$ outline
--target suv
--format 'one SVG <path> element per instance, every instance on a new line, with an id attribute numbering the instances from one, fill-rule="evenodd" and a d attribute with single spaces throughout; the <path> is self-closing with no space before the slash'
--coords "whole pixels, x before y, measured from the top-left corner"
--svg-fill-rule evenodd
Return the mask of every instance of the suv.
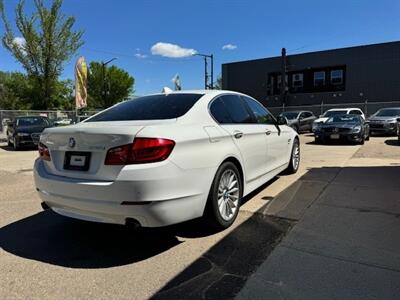
<path id="1" fill-rule="evenodd" d="M 373 115 L 369 119 L 371 133 L 378 133 L 396 135 L 397 127 L 397 120 L 400 116 L 400 107 L 396 107 L 392 108 L 384 108 L 379 110 Z"/>
<path id="2" fill-rule="evenodd" d="M 18 150 L 22 146 L 33 146 L 39 144 L 40 135 L 45 128 L 51 127 L 49 119 L 47 117 L 39 116 L 22 116 L 17 118 L 13 121 L 8 123 L 7 130 L 7 140 L 9 146 L 13 146 L 14 150 Z"/>
<path id="3" fill-rule="evenodd" d="M 331 117 L 335 115 L 352 114 L 361 116 L 365 121 L 365 116 L 362 110 L 358 108 L 339 108 L 335 109 L 330 109 L 328 110 L 322 115 L 312 123 L 312 131 L 314 134 L 316 130 Z"/>

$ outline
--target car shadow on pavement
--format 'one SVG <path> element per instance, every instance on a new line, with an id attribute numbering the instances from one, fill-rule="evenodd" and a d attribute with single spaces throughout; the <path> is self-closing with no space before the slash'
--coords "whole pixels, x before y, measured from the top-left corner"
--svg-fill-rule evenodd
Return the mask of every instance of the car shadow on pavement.
<path id="1" fill-rule="evenodd" d="M 14 150 L 12 146 L 9 146 L 6 144 L 2 145 L 0 145 L 0 149 L 2 149 L 6 151 L 14 152 L 25 151 L 37 151 L 37 147 L 35 146 L 34 148 L 33 146 L 31 147 L 25 146 L 27 147 L 22 147 L 17 150 Z"/>
<path id="2" fill-rule="evenodd" d="M 124 226 L 94 223 L 71 219 L 58 215 L 50 210 L 46 210 L 0 228 L 0 248 L 17 256 L 71 268 L 105 268 L 129 264 L 146 259 L 168 250 L 180 243 L 176 236 L 168 230 L 160 229 L 132 230 Z"/>
<path id="3" fill-rule="evenodd" d="M 385 140 L 385 144 L 391 146 L 400 146 L 400 139 L 396 139 L 398 138 L 394 139 L 389 139 Z"/>

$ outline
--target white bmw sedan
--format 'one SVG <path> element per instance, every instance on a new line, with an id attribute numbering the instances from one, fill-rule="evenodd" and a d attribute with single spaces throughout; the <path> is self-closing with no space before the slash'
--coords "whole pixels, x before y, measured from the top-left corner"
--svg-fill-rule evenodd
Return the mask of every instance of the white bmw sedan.
<path id="1" fill-rule="evenodd" d="M 229 91 L 182 91 L 146 96 L 123 102 L 99 113 L 81 123 L 65 127 L 46 129 L 41 136 L 39 147 L 39 158 L 35 161 L 34 174 L 36 188 L 43 202 L 42 206 L 65 216 L 90 221 L 152 227 L 164 226 L 204 216 L 211 225 L 224 229 L 233 223 L 238 213 L 242 198 L 283 171 L 293 173 L 298 170 L 300 159 L 299 138 L 295 131 L 283 123 L 279 124 L 266 108 L 249 96 Z"/>

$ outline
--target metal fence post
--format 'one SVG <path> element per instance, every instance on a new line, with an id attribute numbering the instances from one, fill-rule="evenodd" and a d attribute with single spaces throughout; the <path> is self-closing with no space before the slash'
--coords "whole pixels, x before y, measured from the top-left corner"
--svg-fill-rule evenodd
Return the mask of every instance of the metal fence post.
<path id="1" fill-rule="evenodd" d="M 364 113 L 366 117 L 368 114 L 368 99 L 366 99 L 365 102 Z"/>
<path id="2" fill-rule="evenodd" d="M 321 113 L 320 113 L 322 116 L 323 112 L 324 109 L 323 108 L 324 104 L 322 100 L 321 103 L 321 107 L 320 105 L 321 109 Z"/>

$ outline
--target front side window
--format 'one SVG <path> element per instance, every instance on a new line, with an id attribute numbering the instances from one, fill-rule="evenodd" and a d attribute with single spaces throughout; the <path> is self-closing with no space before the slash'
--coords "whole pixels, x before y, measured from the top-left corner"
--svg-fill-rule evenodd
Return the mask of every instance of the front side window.
<path id="1" fill-rule="evenodd" d="M 336 85 L 344 84 L 343 83 L 343 70 L 332 70 L 331 73 L 331 84 Z"/>
<path id="2" fill-rule="evenodd" d="M 85 122 L 118 121 L 145 120 L 155 120 L 174 119 L 182 116 L 188 112 L 193 106 L 204 94 L 178 94 L 166 94 L 168 95 L 161 94 L 141 97 L 123 102 L 107 110 L 102 112 L 95 116 L 86 120 Z"/>
<path id="3" fill-rule="evenodd" d="M 314 72 L 314 85 L 315 87 L 324 86 L 325 84 L 325 72 L 323 71 L 317 71 L 319 72 Z"/>
<path id="4" fill-rule="evenodd" d="M 274 125 L 276 123 L 274 118 L 265 107 L 260 104 L 254 100 L 248 97 L 242 96 L 244 97 L 242 97 L 253 113 L 256 118 L 257 122 L 257 123 L 262 124 Z"/>
<path id="5" fill-rule="evenodd" d="M 292 86 L 295 87 L 303 87 L 303 74 L 301 73 L 296 73 L 298 74 L 293 74 L 292 81 Z"/>

